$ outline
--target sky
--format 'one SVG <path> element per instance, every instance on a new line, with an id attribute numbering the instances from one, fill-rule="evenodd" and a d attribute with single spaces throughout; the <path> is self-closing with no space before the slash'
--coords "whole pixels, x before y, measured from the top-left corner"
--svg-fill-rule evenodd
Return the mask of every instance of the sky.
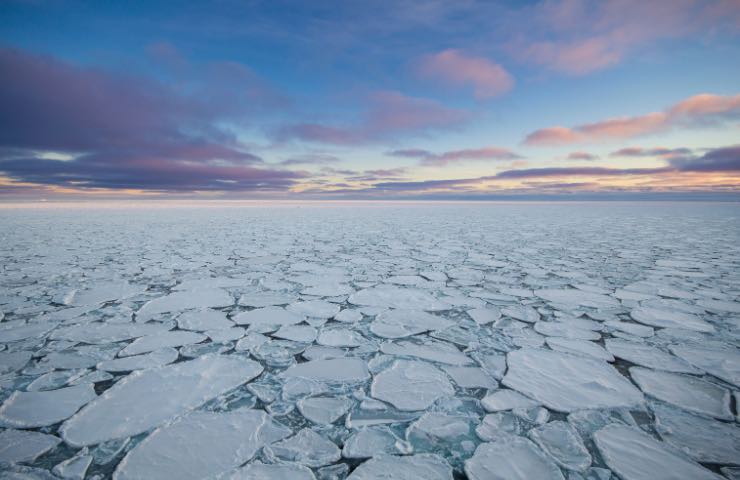
<path id="1" fill-rule="evenodd" d="M 0 201 L 123 198 L 146 199 L 426 199 L 627 198 L 720 198 L 740 196 L 740 0 L 551 0 L 539 1 L 417 0 L 113 2 L 49 0 L 0 1 Z"/>

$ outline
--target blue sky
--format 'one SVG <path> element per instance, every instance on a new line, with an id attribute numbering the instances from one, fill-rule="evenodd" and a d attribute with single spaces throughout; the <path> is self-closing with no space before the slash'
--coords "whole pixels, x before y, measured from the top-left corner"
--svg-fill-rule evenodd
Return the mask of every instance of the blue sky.
<path id="1" fill-rule="evenodd" d="M 695 192 L 736 193 L 740 184 L 740 4 L 734 0 L 583 1 L 563 0 L 536 2 L 419 1 L 329 2 L 76 2 L 39 0 L 1 3 L 0 60 L 4 73 L 0 85 L 0 198 L 40 198 L 74 196 L 181 196 L 214 198 L 480 198 L 493 195 Z"/>

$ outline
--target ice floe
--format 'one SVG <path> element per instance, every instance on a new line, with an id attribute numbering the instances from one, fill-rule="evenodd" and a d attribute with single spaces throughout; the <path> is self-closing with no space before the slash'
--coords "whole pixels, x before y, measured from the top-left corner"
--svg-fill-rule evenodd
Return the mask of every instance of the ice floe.
<path id="1" fill-rule="evenodd" d="M 205 356 L 197 359 L 154 369 L 138 371 L 130 374 L 124 379 L 118 382 L 64 423 L 59 431 L 67 443 L 77 446 L 93 445 L 107 440 L 124 438 L 141 433 L 158 426 L 259 375 L 263 369 L 257 362 L 233 357 L 219 356 Z M 127 422 L 120 422 L 119 418 L 126 418 Z M 151 395 L 154 390 L 159 395 Z"/>
<path id="2" fill-rule="evenodd" d="M 222 473 L 228 472 L 252 459 L 258 450 L 264 446 L 284 438 L 291 434 L 290 429 L 275 422 L 263 411 L 243 409 L 230 412 L 219 413 L 213 412 L 193 412 L 168 425 L 158 428 L 150 434 L 121 460 L 113 476 L 114 480 L 153 479 L 198 479 L 214 477 Z"/>
<path id="3" fill-rule="evenodd" d="M 557 411 L 568 412 L 580 409 L 596 408 L 637 407 L 643 403 L 643 396 L 628 380 L 607 363 L 593 359 L 551 351 L 535 349 L 522 349 L 507 354 L 507 361 L 509 368 L 501 383 L 539 401 L 546 406 Z"/>
<path id="4" fill-rule="evenodd" d="M 681 479 L 704 480 L 719 480 L 723 478 L 698 464 L 684 457 L 669 447 L 636 428 L 617 424 L 612 424 L 605 427 L 594 434 L 594 440 L 602 457 L 611 470 L 624 480 L 676 480 Z"/>

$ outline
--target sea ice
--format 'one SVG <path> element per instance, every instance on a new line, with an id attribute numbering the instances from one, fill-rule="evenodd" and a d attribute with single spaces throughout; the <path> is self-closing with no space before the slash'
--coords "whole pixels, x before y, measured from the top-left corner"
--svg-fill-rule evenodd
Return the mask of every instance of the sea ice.
<path id="1" fill-rule="evenodd" d="M 144 432 L 188 411 L 225 392 L 250 380 L 262 372 L 263 367 L 256 362 L 231 356 L 213 355 L 154 369 L 136 371 L 118 382 L 64 423 L 59 431 L 66 442 L 74 446 L 87 446 L 113 439 L 124 438 Z M 119 418 L 126 418 L 127 422 L 121 422 Z M 152 395 L 153 390 L 159 394 Z"/>
<path id="2" fill-rule="evenodd" d="M 339 383 L 364 381 L 370 377 L 366 364 L 363 360 L 356 358 L 337 358 L 335 359 L 315 360 L 295 365 L 286 370 L 283 374 L 286 378 L 298 377 L 316 380 L 322 382 Z"/>
<path id="3" fill-rule="evenodd" d="M 478 446 L 473 456 L 465 462 L 465 472 L 471 480 L 565 480 L 558 466 L 549 458 L 532 442 L 524 437 L 504 437 L 493 443 L 484 443 Z"/>
<path id="4" fill-rule="evenodd" d="M 454 389 L 446 374 L 429 363 L 418 361 L 397 360 L 387 369 L 375 376 L 371 388 L 371 395 L 375 398 L 390 403 L 398 409 L 404 411 L 424 410 L 437 400 L 442 397 L 454 394 Z"/>
<path id="5" fill-rule="evenodd" d="M 217 330 L 233 327 L 234 324 L 229 320 L 224 312 L 218 310 L 208 309 L 197 309 L 184 312 L 176 318 L 179 329 L 198 331 Z"/>
<path id="6" fill-rule="evenodd" d="M 668 328 L 666 327 L 688 329 L 703 332 L 710 332 L 714 331 L 714 327 L 710 324 L 689 313 L 673 310 L 641 306 L 633 309 L 629 315 L 636 321 L 650 326 Z"/>
<path id="7" fill-rule="evenodd" d="M 700 374 L 701 372 L 680 358 L 676 357 L 657 348 L 649 345 L 618 339 L 607 339 L 605 342 L 606 349 L 616 357 L 623 359 L 635 364 L 649 368 L 671 372 L 681 373 Z"/>
<path id="8" fill-rule="evenodd" d="M 594 440 L 602 457 L 609 468 L 624 480 L 678 480 L 682 479 L 703 480 L 724 480 L 720 476 L 715 474 L 696 463 L 684 457 L 636 428 L 617 424 L 612 424 L 605 427 L 594 434 Z"/>
<path id="9" fill-rule="evenodd" d="M 341 458 L 341 453 L 339 448 L 332 442 L 319 434 L 308 428 L 304 428 L 295 435 L 291 437 L 271 445 L 266 448 L 270 455 L 280 460 L 285 461 L 293 462 L 310 467 L 319 467 L 333 463 L 337 461 Z"/>
<path id="10" fill-rule="evenodd" d="M 578 432 L 567 422 L 559 421 L 554 421 L 533 429 L 528 432 L 529 437 L 547 454 L 551 456 L 557 464 L 566 469 L 579 472 L 583 472 L 591 465 L 592 459 Z"/>
<path id="11" fill-rule="evenodd" d="M 396 309 L 383 312 L 376 316 L 370 326 L 370 331 L 377 336 L 384 338 L 394 339 L 406 337 L 433 330 L 439 330 L 447 328 L 455 324 L 454 323 L 440 316 L 435 315 L 419 310 Z"/>
<path id="12" fill-rule="evenodd" d="M 49 391 L 27 392 L 16 391 L 0 406 L 0 425 L 17 428 L 34 428 L 52 425 L 67 419 L 75 413 L 83 406 L 97 397 L 91 384 L 84 384 Z"/>
<path id="13" fill-rule="evenodd" d="M 600 345 L 591 341 L 575 340 L 557 337 L 546 338 L 546 344 L 553 350 L 571 354 L 589 357 L 610 362 L 614 362 L 614 356 Z"/>
<path id="14" fill-rule="evenodd" d="M 318 424 L 331 424 L 347 413 L 352 404 L 351 400 L 345 397 L 309 397 L 301 400 L 296 404 L 301 414 L 309 420 Z"/>
<path id="15" fill-rule="evenodd" d="M 726 420 L 733 420 L 734 418 L 730 409 L 730 392 L 724 388 L 696 377 L 686 375 L 653 370 L 641 367 L 633 367 L 629 369 L 631 377 L 645 394 L 662 401 L 699 414 Z"/>
<path id="16" fill-rule="evenodd" d="M 151 352 L 168 347 L 176 347 L 203 342 L 207 338 L 203 335 L 198 333 L 186 331 L 167 331 L 138 338 L 119 352 L 118 356 L 122 357 Z"/>
<path id="17" fill-rule="evenodd" d="M 244 409 L 223 413 L 205 412 L 193 412 L 168 425 L 156 429 L 124 457 L 119 464 L 113 476 L 114 480 L 153 479 L 193 479 L 210 478 L 231 470 L 250 460 L 261 447 L 282 439 L 291 434 L 290 429 L 275 422 L 263 411 Z"/>
<path id="18" fill-rule="evenodd" d="M 676 355 L 691 364 L 712 375 L 736 386 L 740 388 L 740 350 L 729 346 L 725 348 L 711 348 L 703 346 L 687 345 L 672 345 L 668 348 Z"/>
<path id="19" fill-rule="evenodd" d="M 468 310 L 466 313 L 479 325 L 483 325 L 491 323 L 496 321 L 500 319 L 502 315 L 501 311 L 497 308 L 493 307 L 488 307 L 486 308 L 479 308 Z"/>
<path id="20" fill-rule="evenodd" d="M 217 308 L 230 306 L 234 304 L 234 300 L 225 290 L 219 289 L 200 289 L 193 291 L 177 291 L 165 296 L 154 299 L 146 303 L 137 313 L 137 321 L 142 322 L 155 317 L 160 314 L 170 312 L 178 312 L 186 310 L 202 308 Z"/>
<path id="21" fill-rule="evenodd" d="M 125 372 L 153 368 L 173 363 L 178 357 L 178 351 L 171 347 L 167 347 L 144 354 L 106 360 L 97 364 L 98 371 L 117 372 Z"/>
<path id="22" fill-rule="evenodd" d="M 360 429 L 347 439 L 342 450 L 342 457 L 352 459 L 369 458 L 385 454 L 396 454 L 401 453 L 397 447 L 398 438 L 393 433 L 387 426 L 372 426 Z"/>
<path id="23" fill-rule="evenodd" d="M 312 471 L 306 467 L 299 465 L 287 463 L 283 464 L 272 464 L 252 463 L 228 475 L 223 476 L 218 480 L 317 480 Z"/>
<path id="24" fill-rule="evenodd" d="M 429 293 L 422 290 L 385 285 L 378 286 L 358 291 L 349 296 L 348 302 L 355 305 L 415 310 L 436 311 L 446 310 L 451 307 L 444 302 L 440 301 Z"/>
<path id="25" fill-rule="evenodd" d="M 0 464 L 4 463 L 31 462 L 41 455 L 49 451 L 58 445 L 62 441 L 55 436 L 33 431 L 6 429 L 0 433 Z"/>
<path id="26" fill-rule="evenodd" d="M 740 465 L 740 428 L 734 424 L 717 421 L 657 402 L 653 402 L 650 406 L 655 416 L 655 429 L 664 441 L 689 455 L 693 459 L 702 463 L 712 463 L 732 465 Z"/>
<path id="27" fill-rule="evenodd" d="M 575 289 L 543 289 L 534 291 L 535 295 L 545 300 L 554 304 L 566 305 L 573 307 L 582 306 L 600 309 L 607 309 L 621 306 L 620 302 L 613 297 L 606 295 Z"/>
<path id="28" fill-rule="evenodd" d="M 309 300 L 292 303 L 286 307 L 287 310 L 301 316 L 316 318 L 328 319 L 334 317 L 340 310 L 339 305 L 321 300 Z"/>
<path id="29" fill-rule="evenodd" d="M 356 468 L 346 480 L 410 480 L 414 479 L 435 480 L 452 480 L 452 468 L 443 458 L 433 454 L 416 454 L 418 455 L 402 456 L 382 455 L 369 459 Z"/>
<path id="30" fill-rule="evenodd" d="M 386 354 L 390 355 L 409 356 L 435 362 L 459 366 L 473 364 L 473 360 L 462 353 L 452 345 L 440 342 L 429 342 L 425 344 L 418 344 L 407 341 L 402 341 L 398 342 L 386 342 L 381 345 L 381 351 Z"/>
<path id="31" fill-rule="evenodd" d="M 508 371 L 501 383 L 539 401 L 549 408 L 557 411 L 568 412 L 580 409 L 595 408 L 636 407 L 643 403 L 643 396 L 628 380 L 607 363 L 593 359 L 551 351 L 535 349 L 522 349 L 507 354 Z"/>
<path id="32" fill-rule="evenodd" d="M 264 331 L 272 331 L 276 330 L 281 326 L 294 325 L 302 322 L 306 318 L 301 315 L 288 311 L 281 307 L 269 306 L 237 314 L 232 320 L 239 325 L 250 325 L 264 327 L 269 327 Z"/>

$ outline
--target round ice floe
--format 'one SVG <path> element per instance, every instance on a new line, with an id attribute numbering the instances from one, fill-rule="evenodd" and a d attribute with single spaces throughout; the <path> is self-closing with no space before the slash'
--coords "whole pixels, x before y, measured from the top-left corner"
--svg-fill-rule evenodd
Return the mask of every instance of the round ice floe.
<path id="1" fill-rule="evenodd" d="M 536 296 L 553 303 L 571 306 L 581 306 L 604 309 L 618 307 L 620 306 L 620 302 L 611 296 L 594 293 L 576 289 L 543 289 L 534 291 Z"/>
<path id="2" fill-rule="evenodd" d="M 178 327 L 185 330 L 203 331 L 210 330 L 218 330 L 233 327 L 233 323 L 226 318 L 226 313 L 217 310 L 209 309 L 198 309 L 185 312 L 177 317 Z"/>
<path id="3" fill-rule="evenodd" d="M 469 310 L 466 312 L 476 323 L 480 325 L 484 325 L 495 321 L 501 318 L 502 313 L 498 308 L 492 307 L 488 307 L 484 308 L 477 308 Z"/>
<path id="4" fill-rule="evenodd" d="M 415 289 L 384 285 L 357 291 L 348 298 L 349 303 L 356 305 L 403 309 L 433 311 L 447 310 L 451 306 L 439 300 L 426 291 Z"/>
<path id="5" fill-rule="evenodd" d="M 283 461 L 287 461 L 296 463 L 310 467 L 319 467 L 333 463 L 337 461 L 341 458 L 341 453 L 338 447 L 328 439 L 308 428 L 304 428 L 295 435 L 289 438 L 276 443 L 266 448 L 267 454 Z"/>
<path id="6" fill-rule="evenodd" d="M 335 359 L 315 360 L 295 365 L 287 369 L 283 374 L 286 378 L 297 377 L 332 383 L 359 382 L 368 379 L 370 375 L 368 371 L 366 363 L 362 359 L 356 358 L 333 358 Z"/>
<path id="7" fill-rule="evenodd" d="M 523 322 L 532 323 L 539 321 L 541 315 L 534 308 L 529 306 L 525 306 L 515 305 L 516 306 L 511 306 L 501 309 L 501 313 L 506 316 L 519 320 Z"/>
<path id="8" fill-rule="evenodd" d="M 206 340 L 206 336 L 199 333 L 184 331 L 166 331 L 147 336 L 138 338 L 133 342 L 120 351 L 118 355 L 122 357 L 151 352 L 160 349 L 168 347 L 177 347 L 192 344 L 199 343 Z"/>
<path id="9" fill-rule="evenodd" d="M 541 402 L 549 408 L 557 411 L 568 412 L 581 409 L 636 407 L 643 403 L 643 396 L 628 380 L 607 363 L 599 360 L 539 349 L 523 349 L 507 354 L 508 371 L 501 383 Z"/>
<path id="10" fill-rule="evenodd" d="M 650 326 L 668 328 L 666 327 L 680 328 L 704 332 L 713 332 L 715 327 L 692 314 L 679 311 L 654 308 L 650 307 L 636 307 L 630 313 L 631 317 L 636 321 Z"/>
<path id="11" fill-rule="evenodd" d="M 232 305 L 234 302 L 233 298 L 225 290 L 219 289 L 200 289 L 193 291 L 178 291 L 165 296 L 157 298 L 146 303 L 137 313 L 137 321 L 142 322 L 152 318 L 159 314 L 169 312 L 178 312 L 186 310 L 211 307 L 211 308 L 226 307 Z"/>
<path id="12" fill-rule="evenodd" d="M 281 307 L 269 306 L 237 314 L 233 319 L 236 324 L 241 325 L 247 324 L 252 325 L 261 325 L 273 327 L 275 330 L 281 326 L 299 324 L 306 318 L 304 316 L 288 311 Z"/>
<path id="13" fill-rule="evenodd" d="M 375 376 L 371 388 L 371 395 L 375 398 L 388 402 L 400 410 L 411 411 L 426 409 L 439 398 L 454 394 L 454 389 L 446 374 L 432 365 L 425 362 L 400 360 L 395 362 L 387 369 Z"/>
<path id="14" fill-rule="evenodd" d="M 292 303 L 286 307 L 287 310 L 298 315 L 314 318 L 328 319 L 334 317 L 340 310 L 339 305 L 321 300 L 312 300 L 308 301 L 303 301 Z"/>
<path id="15" fill-rule="evenodd" d="M 433 330 L 440 330 L 455 325 L 453 322 L 442 317 L 419 310 L 396 309 L 380 313 L 371 324 L 370 331 L 374 334 L 380 337 L 393 339 L 406 337 Z"/>
<path id="16" fill-rule="evenodd" d="M 351 400 L 345 397 L 309 397 L 301 400 L 297 403 L 298 408 L 301 414 L 309 420 L 318 424 L 330 424 L 334 422 L 342 416 L 346 414 L 352 404 Z"/>

